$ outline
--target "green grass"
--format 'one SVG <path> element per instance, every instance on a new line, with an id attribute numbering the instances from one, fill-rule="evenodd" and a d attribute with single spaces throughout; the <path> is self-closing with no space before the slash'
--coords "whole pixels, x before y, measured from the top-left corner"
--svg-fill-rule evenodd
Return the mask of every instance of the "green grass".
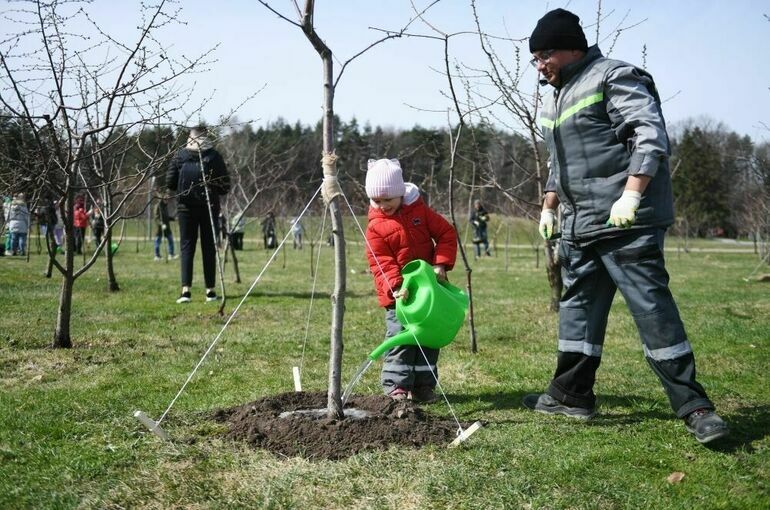
<path id="1" fill-rule="evenodd" d="M 733 429 L 732 438 L 720 449 L 700 446 L 672 414 L 659 383 L 646 364 L 633 322 L 620 298 L 614 303 L 598 384 L 600 416 L 586 425 L 533 413 L 521 408 L 521 396 L 545 388 L 554 367 L 557 318 L 546 311 L 548 294 L 543 267 L 536 268 L 531 249 L 510 249 L 507 267 L 502 255 L 475 262 L 473 275 L 479 354 L 470 355 L 466 328 L 443 353 L 439 364 L 444 388 L 460 421 L 486 420 L 487 425 L 456 450 L 437 446 L 417 450 L 400 448 L 360 454 L 339 462 L 281 458 L 221 439 L 222 426 L 211 419 L 211 411 L 293 389 L 292 367 L 301 362 L 312 285 L 309 248 L 278 256 L 163 423 L 174 443 L 163 443 L 133 419 L 137 408 L 158 419 L 224 323 L 202 299 L 200 264 L 197 260 L 192 304 L 183 307 L 173 303 L 178 293 L 178 263 L 153 263 L 150 243 L 128 240 L 115 258 L 121 292 L 109 294 L 102 262 L 76 282 L 72 331 L 74 349 L 49 350 L 56 315 L 59 280 L 43 278 L 44 258 L 33 254 L 30 262 L 8 257 L 0 260 L 0 508 L 768 508 L 770 504 L 770 400 L 767 395 L 770 339 L 770 302 L 768 284 L 742 281 L 757 265 L 756 255 L 733 253 L 671 253 L 668 258 L 671 284 L 696 353 L 699 378 Z M 383 314 L 376 304 L 360 244 L 351 244 L 345 319 L 344 382 L 383 336 Z M 331 251 L 324 246 L 305 351 L 303 382 L 305 390 L 325 390 L 333 264 Z M 240 259 L 244 283 L 235 285 L 227 268 L 228 311 L 237 304 L 269 257 L 251 231 Z M 358 385 L 356 393 L 377 393 L 379 364 Z M 665 479 L 676 470 L 686 474 L 679 484 L 671 484 Z M 432 405 L 430 411 L 448 416 L 446 405 Z M 360 239 L 351 225 L 345 232 L 354 240 Z M 457 270 L 450 276 L 457 283 L 463 275 Z M 698 246 L 722 246 L 700 241 Z"/>

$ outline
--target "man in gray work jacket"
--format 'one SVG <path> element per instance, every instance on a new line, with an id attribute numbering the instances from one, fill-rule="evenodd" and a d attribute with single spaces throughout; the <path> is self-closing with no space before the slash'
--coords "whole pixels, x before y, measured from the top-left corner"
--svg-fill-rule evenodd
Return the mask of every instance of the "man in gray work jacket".
<path id="1" fill-rule="evenodd" d="M 597 46 L 588 47 L 578 16 L 559 8 L 541 17 L 529 41 L 532 63 L 554 91 L 546 95 L 540 121 L 551 160 L 539 230 L 546 240 L 554 237 L 557 207 L 562 206 L 560 255 L 564 292 L 560 305 L 557 368 L 546 393 L 525 396 L 524 405 L 536 411 L 587 420 L 594 416 L 596 398 L 593 388 L 602 353 L 608 315 L 616 290 L 620 290 L 638 327 L 647 361 L 660 380 L 676 415 L 684 419 L 686 428 L 703 444 L 728 435 L 728 429 L 696 378 L 694 356 L 668 285 L 669 277 L 664 266 L 663 243 L 666 228 L 674 222 L 673 203 L 668 161 L 669 144 L 659 98 L 651 75 L 627 63 L 604 58 Z"/>

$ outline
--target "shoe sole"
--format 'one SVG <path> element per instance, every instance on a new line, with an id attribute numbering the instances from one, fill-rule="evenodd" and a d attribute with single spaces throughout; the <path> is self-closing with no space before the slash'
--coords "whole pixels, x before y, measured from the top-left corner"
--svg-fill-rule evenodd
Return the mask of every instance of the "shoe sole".
<path id="1" fill-rule="evenodd" d="M 578 420 L 585 421 L 589 421 L 595 416 L 595 412 L 588 414 L 578 414 L 566 408 L 561 407 L 551 408 L 537 408 L 537 406 L 534 410 L 542 414 L 553 415 L 561 415 Z"/>
<path id="2" fill-rule="evenodd" d="M 191 302 L 191 298 L 180 298 L 176 300 L 177 305 L 178 304 L 184 304 L 189 303 Z"/>
<path id="3" fill-rule="evenodd" d="M 206 302 L 211 302 L 220 300 L 219 299 L 219 297 L 215 297 L 211 298 L 207 297 L 206 300 Z"/>
<path id="4" fill-rule="evenodd" d="M 716 431 L 710 434 L 703 436 L 698 436 L 695 430 L 690 427 L 686 425 L 686 430 L 694 436 L 699 443 L 704 444 L 711 442 L 715 440 L 723 438 L 729 435 L 729 429 L 725 428 Z"/>
<path id="5" fill-rule="evenodd" d="M 537 405 L 537 400 L 530 401 L 526 397 L 523 401 L 524 406 L 541 414 L 554 415 L 561 415 L 578 420 L 585 421 L 591 420 L 596 414 L 595 410 L 587 414 L 577 412 L 565 406 L 557 406 L 545 408 Z"/>

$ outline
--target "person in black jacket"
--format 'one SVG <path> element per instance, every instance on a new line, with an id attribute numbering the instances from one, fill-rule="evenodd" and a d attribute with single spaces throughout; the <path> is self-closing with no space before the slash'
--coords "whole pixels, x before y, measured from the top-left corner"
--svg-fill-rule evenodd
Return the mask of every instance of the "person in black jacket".
<path id="1" fill-rule="evenodd" d="M 487 256 L 491 256 L 489 245 L 487 229 L 487 224 L 489 221 L 489 214 L 478 199 L 474 201 L 473 209 L 470 215 L 470 220 L 473 227 L 473 243 L 475 247 L 475 252 L 476 258 L 481 257 L 482 244 L 483 246 L 484 252 Z"/>
<path id="2" fill-rule="evenodd" d="M 156 231 L 154 247 L 155 256 L 154 261 L 162 261 L 161 254 L 162 239 L 165 237 L 167 242 L 168 257 L 174 259 L 178 258 L 174 249 L 174 239 L 170 224 L 174 217 L 169 214 L 167 200 L 165 196 L 159 196 L 154 212 L 157 227 Z"/>
<path id="3" fill-rule="evenodd" d="M 266 217 L 261 223 L 264 245 L 264 249 L 273 249 L 277 246 L 275 217 L 273 212 L 269 211 Z"/>
<path id="4" fill-rule="evenodd" d="M 215 289 L 216 275 L 216 239 L 218 235 L 218 220 L 220 208 L 219 197 L 226 194 L 230 187 L 230 180 L 227 168 L 221 154 L 214 149 L 205 127 L 194 127 L 190 131 L 186 146 L 177 152 L 169 166 L 166 177 L 167 188 L 177 196 L 177 218 L 180 230 L 181 276 L 182 292 L 176 303 L 187 303 L 191 301 L 191 288 L 193 276 L 193 264 L 197 241 L 200 234 L 206 297 L 206 302 L 218 300 Z"/>

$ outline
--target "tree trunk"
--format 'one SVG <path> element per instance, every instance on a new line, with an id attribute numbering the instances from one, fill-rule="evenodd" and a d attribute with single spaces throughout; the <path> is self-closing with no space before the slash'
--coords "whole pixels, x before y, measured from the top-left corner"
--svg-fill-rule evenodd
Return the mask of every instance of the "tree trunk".
<path id="1" fill-rule="evenodd" d="M 240 284 L 241 280 L 237 256 L 234 247 L 230 241 L 230 237 L 228 236 L 225 241 L 225 263 L 227 259 L 226 257 L 229 250 L 230 255 L 231 253 L 233 264 L 233 269 L 235 276 L 234 283 Z"/>
<path id="2" fill-rule="evenodd" d="M 341 376 L 343 345 L 342 333 L 343 327 L 344 303 L 346 288 L 346 269 L 345 244 L 342 219 L 338 195 L 329 200 L 329 208 L 331 215 L 335 255 L 335 287 L 331 296 L 332 306 L 329 373 L 329 384 L 327 396 L 327 417 L 337 419 L 344 419 L 341 397 Z M 307 0 L 301 25 L 303 32 L 321 57 L 323 66 L 324 101 L 323 128 L 323 158 L 330 157 L 334 154 L 333 123 L 334 82 L 332 52 L 315 31 L 313 24 L 314 0 Z M 334 165 L 334 178 L 338 174 Z M 326 180 L 326 168 L 323 176 Z"/>
<path id="3" fill-rule="evenodd" d="M 331 296 L 332 306 L 330 355 L 328 379 L 329 383 L 327 397 L 327 415 L 331 418 L 343 419 L 344 415 L 341 398 L 341 381 L 342 359 L 344 347 L 342 333 L 343 329 L 344 305 L 346 286 L 346 257 L 344 233 L 341 211 L 339 204 L 339 196 L 331 200 L 329 207 L 331 214 L 332 232 L 334 239 L 335 265 L 335 287 Z M 321 54 L 324 68 L 324 97 L 323 142 L 324 154 L 333 154 L 334 150 L 333 129 L 333 100 L 334 96 L 333 81 L 333 64 L 331 50 Z"/>
<path id="4" fill-rule="evenodd" d="M 63 276 L 60 294 L 57 321 L 52 346 L 54 348 L 72 348 L 70 332 L 70 327 L 72 300 L 72 294 L 74 283 L 71 262 L 67 266 L 67 270 Z M 72 254 L 69 251 L 66 256 L 69 260 L 74 258 Z"/>
<path id="5" fill-rule="evenodd" d="M 46 228 L 46 234 L 45 236 L 47 245 L 48 253 L 47 264 L 46 266 L 45 277 L 50 279 L 52 277 L 52 273 L 54 264 L 54 260 L 58 248 L 55 239 L 54 232 L 55 224 L 48 224 Z"/>
<path id="6" fill-rule="evenodd" d="M 472 276 L 472 269 L 469 263 L 463 242 L 460 241 L 454 207 L 454 175 L 455 155 L 458 141 L 462 133 L 463 124 L 461 116 L 461 122 L 457 132 L 455 144 L 452 148 L 449 170 L 448 198 L 451 221 L 458 237 L 458 248 L 464 265 L 466 276 L 466 292 L 469 302 L 469 315 L 468 313 L 470 349 L 473 354 L 477 353 L 477 340 L 475 326 L 475 321 L 473 303 Z"/>
<path id="7" fill-rule="evenodd" d="M 314 267 L 313 263 L 314 259 L 314 253 L 315 245 L 314 241 L 310 241 L 310 255 L 309 259 L 310 273 L 310 277 L 311 279 L 315 277 Z"/>
<path id="8" fill-rule="evenodd" d="M 331 337 L 331 343 L 329 367 L 329 384 L 327 398 L 327 415 L 331 418 L 344 419 L 341 397 L 341 380 L 342 358 L 344 348 L 342 335 L 343 327 L 344 303 L 346 288 L 346 269 L 345 242 L 341 212 L 338 202 L 339 198 L 335 197 L 330 204 L 332 227 L 332 232 L 334 236 L 335 264 L 335 287 L 331 296 L 332 306 Z"/>
<path id="9" fill-rule="evenodd" d="M 118 292 L 120 289 L 114 269 L 114 264 L 112 246 L 112 229 L 106 229 L 105 235 L 106 241 L 104 247 L 104 252 L 106 255 L 106 265 L 108 285 L 108 292 Z"/>
<path id="10" fill-rule="evenodd" d="M 70 328 L 72 305 L 72 296 L 74 284 L 74 225 L 73 221 L 74 199 L 71 189 L 68 185 L 65 197 L 65 210 L 62 218 L 64 226 L 64 244 L 65 248 L 63 272 L 56 326 L 52 346 L 54 348 L 72 348 Z M 52 259 L 49 264 L 53 264 Z"/>

